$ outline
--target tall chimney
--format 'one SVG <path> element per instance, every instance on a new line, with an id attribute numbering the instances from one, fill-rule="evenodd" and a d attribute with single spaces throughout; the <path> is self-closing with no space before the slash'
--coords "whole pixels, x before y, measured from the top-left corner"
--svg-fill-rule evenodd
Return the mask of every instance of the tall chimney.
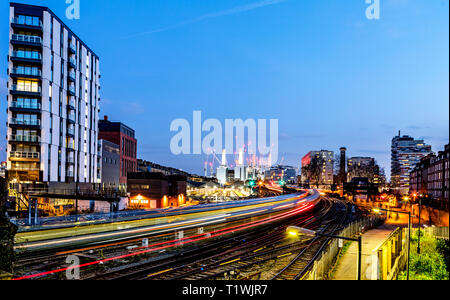
<path id="1" fill-rule="evenodd" d="M 340 183 L 343 183 L 347 181 L 346 170 L 346 150 L 348 150 L 344 147 L 341 147 L 340 150 L 340 164 L 339 177 Z"/>

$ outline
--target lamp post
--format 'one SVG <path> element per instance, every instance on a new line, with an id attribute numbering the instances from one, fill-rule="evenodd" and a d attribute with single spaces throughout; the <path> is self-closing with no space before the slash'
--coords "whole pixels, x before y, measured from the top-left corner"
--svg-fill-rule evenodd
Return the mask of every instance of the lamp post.
<path id="1" fill-rule="evenodd" d="M 358 249 L 357 270 L 357 280 L 361 280 L 361 275 L 362 247 L 362 237 L 358 235 L 358 238 L 351 238 L 342 236 L 326 234 L 318 232 L 304 228 L 295 226 L 291 226 L 287 227 L 287 233 L 291 236 L 297 236 L 301 234 L 303 234 L 313 236 L 320 236 L 338 239 L 348 240 L 349 241 L 358 242 Z"/>
<path id="2" fill-rule="evenodd" d="M 422 198 L 420 195 L 419 200 L 419 211 L 418 228 L 418 243 L 417 252 L 420 256 L 420 246 L 421 226 L 421 212 Z M 414 194 L 415 199 L 417 196 L 417 194 Z"/>
<path id="3" fill-rule="evenodd" d="M 391 212 L 406 214 L 408 215 L 408 236 L 407 255 L 407 280 L 409 280 L 410 259 L 410 250 L 411 230 L 411 212 L 406 212 L 394 210 L 385 209 L 381 208 L 376 208 L 372 210 L 376 213 L 379 213 L 380 211 Z"/>

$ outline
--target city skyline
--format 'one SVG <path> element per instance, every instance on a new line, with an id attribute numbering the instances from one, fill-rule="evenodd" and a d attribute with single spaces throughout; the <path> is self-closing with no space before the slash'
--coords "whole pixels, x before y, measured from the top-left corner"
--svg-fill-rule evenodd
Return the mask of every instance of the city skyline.
<path id="1" fill-rule="evenodd" d="M 102 61 L 102 86 L 99 119 L 107 114 L 112 121 L 118 120 L 134 128 L 139 141 L 137 157 L 202 175 L 205 156 L 175 156 L 170 153 L 170 121 L 179 118 L 189 119 L 195 109 L 203 109 L 206 118 L 279 118 L 279 163 L 298 167 L 303 156 L 311 150 L 328 149 L 337 153 L 341 146 L 347 147 L 349 156 L 373 156 L 390 177 L 390 140 L 401 130 L 402 134 L 425 140 L 435 152 L 440 151 L 448 141 L 448 12 L 448 2 L 434 1 L 425 7 L 417 1 L 383 2 L 381 20 L 366 20 L 364 1 L 324 5 L 307 4 L 292 0 L 280 1 L 235 1 L 205 4 L 198 1 L 168 1 L 162 4 L 134 0 L 129 6 L 113 0 L 97 15 L 102 6 L 99 2 L 81 6 L 81 21 L 64 18 L 67 4 L 55 0 L 32 3 L 49 7 L 89 45 L 96 50 Z M 1 30 L 0 51 L 7 54 L 8 34 L 4 26 Z M 7 74 L 0 76 L 0 96 L 5 97 Z M 9 2 L 5 2 L 1 9 L 2 19 L 7 19 Z M 408 20 L 413 16 L 428 24 L 426 28 Z M 119 18 L 126 25 L 118 27 L 113 25 Z M 6 127 L 2 125 L 0 133 L 6 137 Z M 0 122 L 6 124 L 6 116 L 2 114 Z M 6 60 L 1 60 L 2 68 L 6 70 Z M 3 140 L 0 146 L 4 149 L 7 141 Z M 7 109 L 3 100 L 0 109 Z M 0 158 L 5 161 L 5 150 Z M 121 59 L 125 53 L 129 59 Z"/>

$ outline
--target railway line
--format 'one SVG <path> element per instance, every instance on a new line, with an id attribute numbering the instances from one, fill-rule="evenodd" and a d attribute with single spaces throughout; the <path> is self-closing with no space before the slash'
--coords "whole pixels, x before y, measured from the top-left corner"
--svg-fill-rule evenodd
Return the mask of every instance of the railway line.
<path id="1" fill-rule="evenodd" d="M 320 227 L 325 217 L 329 215 L 334 205 L 329 201 L 324 201 L 321 205 L 322 207 L 315 212 L 314 216 L 308 215 L 289 219 L 282 222 L 275 227 L 273 225 L 244 233 L 226 241 L 226 249 L 220 242 L 215 245 L 211 243 L 208 248 L 193 249 L 176 256 L 159 264 L 155 264 L 150 262 L 124 269 L 113 270 L 107 273 L 96 276 L 92 276 L 88 279 L 140 279 L 163 280 L 177 279 L 192 280 L 211 279 L 238 268 L 243 268 L 262 263 L 271 260 L 286 256 L 307 246 L 308 239 L 278 246 L 275 246 L 285 238 L 284 232 L 287 224 L 294 224 L 304 226 L 313 229 Z"/>
<path id="2" fill-rule="evenodd" d="M 142 237 L 73 249 L 31 257 L 23 256 L 18 263 L 19 267 L 31 270 L 17 279 L 52 278 L 54 274 L 61 272 L 67 268 L 57 269 L 64 265 L 64 260 L 68 254 L 80 255 L 83 261 L 78 267 L 82 268 L 82 279 L 89 280 L 138 279 L 162 280 L 179 279 L 195 280 L 223 278 L 223 275 L 235 270 L 243 270 L 270 262 L 275 262 L 302 253 L 303 257 L 321 245 L 322 241 L 318 239 L 303 238 L 293 242 L 286 242 L 285 233 L 287 225 L 296 225 L 315 230 L 331 230 L 340 227 L 336 224 L 336 214 L 340 213 L 345 205 L 323 198 L 316 206 L 313 213 L 306 213 L 308 207 L 295 207 L 266 215 L 255 216 L 249 216 L 250 223 L 243 220 L 235 220 L 209 228 L 203 233 L 196 232 L 196 228 L 186 230 L 186 237 L 173 240 L 173 232 L 149 237 L 151 245 L 143 247 L 139 247 Z M 285 274 L 278 277 L 284 279 Z"/>

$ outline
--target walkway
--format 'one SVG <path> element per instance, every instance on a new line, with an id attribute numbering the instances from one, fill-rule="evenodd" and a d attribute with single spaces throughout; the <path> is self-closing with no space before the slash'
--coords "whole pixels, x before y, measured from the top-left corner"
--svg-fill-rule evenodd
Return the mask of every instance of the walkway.
<path id="1" fill-rule="evenodd" d="M 366 271 L 367 267 L 371 262 L 372 251 L 382 243 L 396 227 L 392 225 L 383 225 L 377 228 L 367 231 L 362 236 L 362 266 L 361 271 L 362 273 L 361 278 L 366 281 Z M 333 276 L 332 280 L 357 280 L 357 265 L 358 243 L 352 241 L 352 243 L 345 254 L 340 260 L 336 271 Z"/>

